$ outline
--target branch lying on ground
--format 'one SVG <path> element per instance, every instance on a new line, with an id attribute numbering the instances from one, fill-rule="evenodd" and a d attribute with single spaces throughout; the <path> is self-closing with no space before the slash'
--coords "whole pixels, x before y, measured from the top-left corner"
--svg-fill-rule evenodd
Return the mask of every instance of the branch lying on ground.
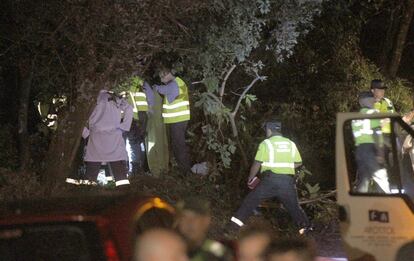
<path id="1" fill-rule="evenodd" d="M 327 193 L 315 198 L 303 200 L 300 200 L 299 203 L 301 205 L 317 202 L 328 203 L 325 199 L 328 198 L 333 197 L 335 196 L 337 191 L 335 190 L 327 192 Z M 276 208 L 280 207 L 280 203 L 272 201 L 266 201 L 261 204 L 262 207 L 272 208 Z M 331 203 L 333 202 L 328 202 Z"/>

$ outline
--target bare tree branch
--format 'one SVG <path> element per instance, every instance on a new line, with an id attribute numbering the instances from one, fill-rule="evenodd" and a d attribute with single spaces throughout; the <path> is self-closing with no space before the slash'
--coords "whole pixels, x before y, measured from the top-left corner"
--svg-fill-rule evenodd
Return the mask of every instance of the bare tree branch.
<path id="1" fill-rule="evenodd" d="M 219 94 L 220 100 L 221 102 L 222 100 L 224 95 L 224 91 L 225 89 L 226 83 L 230 75 L 236 67 L 236 65 L 232 65 L 232 66 L 228 71 L 223 80 L 220 90 Z"/>
<path id="2" fill-rule="evenodd" d="M 235 108 L 233 112 L 231 113 L 233 117 L 237 114 L 238 111 L 240 106 L 243 99 L 247 93 L 254 85 L 258 80 L 264 81 L 263 80 L 267 79 L 266 78 L 265 76 L 258 76 L 247 86 L 246 86 L 243 92 L 240 96 L 237 103 Z"/>

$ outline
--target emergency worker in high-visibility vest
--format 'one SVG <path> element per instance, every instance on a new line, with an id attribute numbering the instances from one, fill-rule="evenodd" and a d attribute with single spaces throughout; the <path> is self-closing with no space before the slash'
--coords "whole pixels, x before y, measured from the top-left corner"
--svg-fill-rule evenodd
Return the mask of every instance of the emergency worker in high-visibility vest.
<path id="1" fill-rule="evenodd" d="M 250 174 L 247 182 L 250 187 L 260 170 L 260 181 L 256 187 L 251 191 L 243 201 L 240 207 L 231 219 L 231 221 L 227 228 L 229 230 L 237 229 L 243 226 L 245 221 L 252 215 L 254 211 L 264 199 L 277 198 L 280 203 L 282 203 L 298 227 L 300 235 L 311 230 L 311 224 L 307 216 L 299 204 L 296 186 L 295 173 L 295 168 L 302 166 L 302 161 L 301 156 L 294 142 L 289 139 L 282 136 L 281 131 L 281 121 L 270 121 L 265 124 L 266 136 L 268 137 L 260 144 L 253 163 L 250 170 Z"/>
<path id="2" fill-rule="evenodd" d="M 135 174 L 146 171 L 148 167 L 146 161 L 145 139 L 147 131 L 147 127 L 148 113 L 152 110 L 153 102 L 153 93 L 151 88 L 148 83 L 143 81 L 139 76 L 133 76 L 129 82 L 129 90 L 125 94 L 129 104 L 133 107 L 133 119 L 130 130 L 127 134 L 128 153 L 129 163 L 129 174 Z"/>
<path id="3" fill-rule="evenodd" d="M 154 85 L 155 90 L 163 96 L 163 103 L 162 114 L 163 120 L 168 129 L 170 142 L 175 159 L 176 160 L 181 171 L 189 174 L 191 170 L 191 161 L 188 147 L 185 141 L 185 136 L 188 123 L 190 119 L 190 108 L 188 88 L 185 82 L 180 78 L 173 75 L 170 68 L 162 67 L 159 73 L 160 80 L 165 85 Z"/>
<path id="4" fill-rule="evenodd" d="M 385 92 L 387 88 L 380 79 L 375 79 L 371 81 L 371 91 L 374 97 L 375 101 L 373 108 L 374 109 L 378 111 L 380 113 L 394 113 L 395 109 L 393 104 L 391 100 L 385 97 L 384 98 Z M 382 122 L 382 130 L 383 134 L 388 135 L 391 133 L 391 129 L 390 122 L 386 121 Z"/>
<path id="5" fill-rule="evenodd" d="M 384 192 L 389 193 L 389 187 L 387 171 L 384 167 L 385 162 L 384 155 L 384 139 L 380 120 L 374 119 L 361 119 L 352 121 L 352 130 L 356 147 L 355 152 L 355 156 L 357 167 L 357 176 L 358 180 L 355 188 L 357 192 L 368 192 L 370 187 L 373 183 L 370 181 L 375 181 Z M 375 97 L 371 92 L 362 92 L 359 96 L 359 102 L 361 107 L 360 112 L 366 114 L 378 113 L 378 110 L 374 109 Z"/>

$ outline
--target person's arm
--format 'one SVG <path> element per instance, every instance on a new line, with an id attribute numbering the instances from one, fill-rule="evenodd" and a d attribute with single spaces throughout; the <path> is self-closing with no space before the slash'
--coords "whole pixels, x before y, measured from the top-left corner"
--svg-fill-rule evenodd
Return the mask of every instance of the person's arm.
<path id="1" fill-rule="evenodd" d="M 119 128 L 124 131 L 128 131 L 130 130 L 133 117 L 133 109 L 131 105 L 124 99 L 122 99 L 120 109 L 124 111 L 124 116 L 123 120 L 120 124 Z"/>
<path id="2" fill-rule="evenodd" d="M 148 83 L 149 82 L 144 82 L 143 86 L 143 90 L 146 96 L 147 101 L 149 109 L 153 107 L 155 102 L 154 91 Z"/>
<path id="3" fill-rule="evenodd" d="M 412 138 L 410 134 L 407 134 L 407 135 L 404 140 L 402 147 L 402 153 L 406 153 L 410 150 L 411 150 L 413 146 L 412 142 Z"/>
<path id="4" fill-rule="evenodd" d="M 248 183 L 259 173 L 261 166 L 262 162 L 266 160 L 266 157 L 268 157 L 267 147 L 263 141 L 259 146 L 255 156 L 255 159 L 251 166 L 248 179 Z"/>
<path id="5" fill-rule="evenodd" d="M 404 115 L 403 116 L 402 118 L 405 123 L 409 124 L 413 121 L 414 117 L 414 110 L 413 110 L 408 113 Z"/>
<path id="6" fill-rule="evenodd" d="M 292 143 L 292 150 L 294 150 L 294 168 L 298 168 L 298 167 L 302 166 L 302 159 L 300 154 L 297 148 L 295 143 L 293 141 Z"/>
<path id="7" fill-rule="evenodd" d="M 179 94 L 179 88 L 177 83 L 175 82 L 177 81 L 170 81 L 168 84 L 164 85 L 155 85 L 155 90 L 159 93 L 167 97 L 168 102 L 171 103 L 174 101 Z"/>
<path id="8" fill-rule="evenodd" d="M 250 171 L 248 181 L 249 182 L 256 176 L 260 169 L 261 165 L 262 162 L 258 161 L 255 160 L 252 165 L 250 169 Z"/>

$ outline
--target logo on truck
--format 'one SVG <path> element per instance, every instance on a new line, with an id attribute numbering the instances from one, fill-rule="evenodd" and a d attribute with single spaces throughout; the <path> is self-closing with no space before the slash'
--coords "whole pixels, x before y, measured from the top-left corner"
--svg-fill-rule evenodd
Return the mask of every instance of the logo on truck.
<path id="1" fill-rule="evenodd" d="M 389 223 L 389 215 L 388 211 L 387 211 L 369 210 L 369 221 L 384 223 Z"/>

